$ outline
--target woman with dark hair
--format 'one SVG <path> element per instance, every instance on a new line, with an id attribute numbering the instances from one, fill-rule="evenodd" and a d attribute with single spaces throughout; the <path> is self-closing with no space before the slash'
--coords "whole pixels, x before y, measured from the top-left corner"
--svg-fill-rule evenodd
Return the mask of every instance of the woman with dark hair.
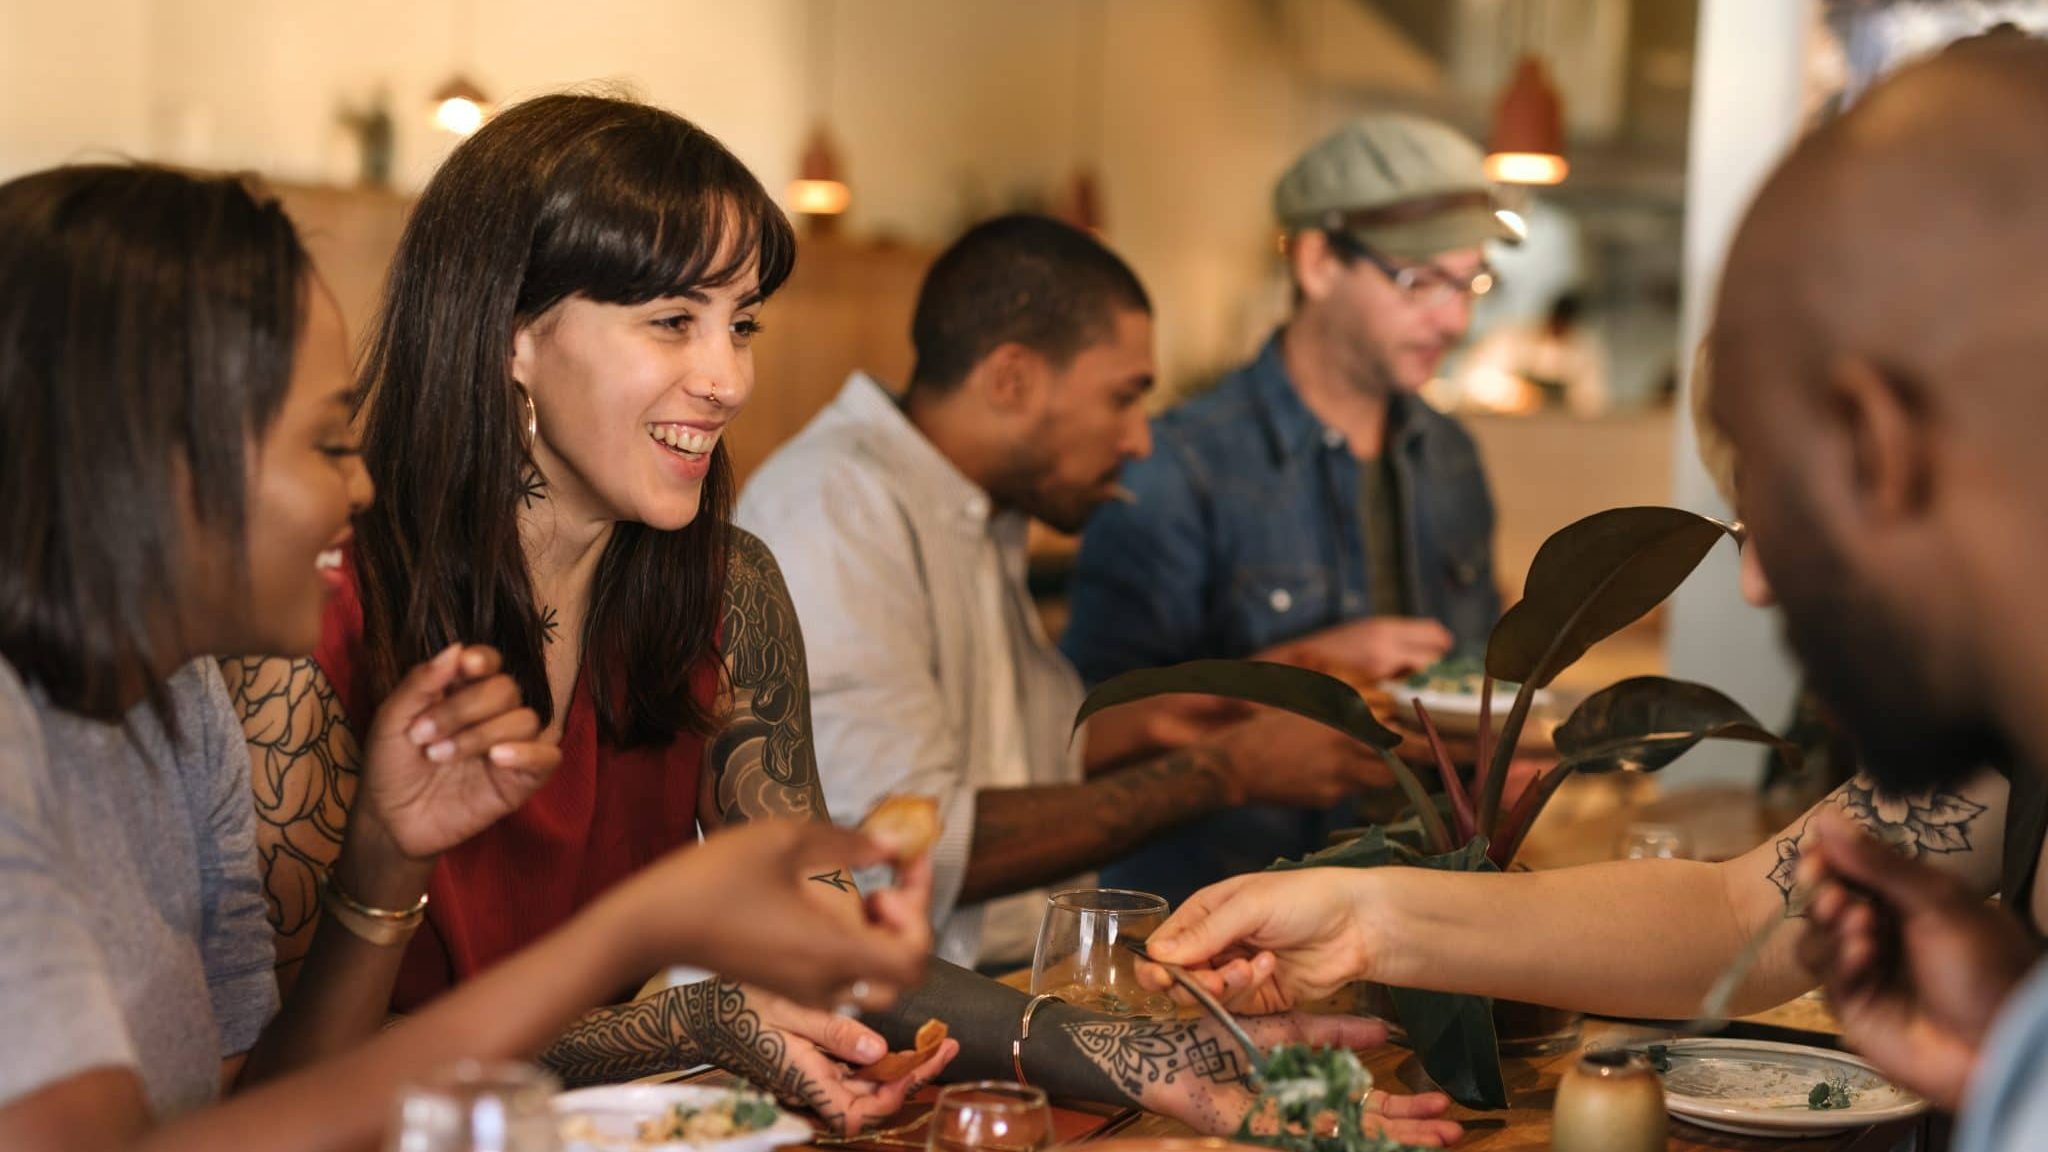
<path id="1" fill-rule="evenodd" d="M 256 853 L 246 743 L 212 653 L 312 651 L 354 514 L 372 497 L 350 428 L 355 395 L 340 317 L 280 207 L 237 182 L 138 166 L 53 169 L 0 186 L 0 1036 L 0 1149 L 168 1147 L 310 1149 L 360 1146 L 376 1138 L 398 1086 L 458 1057 L 527 1054 L 648 966 L 681 959 L 723 965 L 816 1003 L 863 977 L 877 1001 L 918 974 L 929 943 L 920 888 L 878 895 L 868 913 L 878 924 L 816 905 L 805 877 L 823 861 L 886 855 L 860 837 L 792 820 L 735 831 L 663 860 L 416 1019 L 379 1036 L 398 964 L 433 859 L 525 800 L 561 759 L 492 648 L 451 641 L 405 665 L 348 755 L 362 770 L 353 819 L 315 889 L 330 912 L 292 991 L 280 1003 Z M 253 722 L 283 725 L 307 702 L 303 685 Z M 708 892 L 744 902 L 759 918 L 727 918 Z M 214 1108 L 220 1092 L 276 1080 Z"/>
<path id="2" fill-rule="evenodd" d="M 425 927 L 410 946 L 395 1006 L 412 1010 L 568 916 L 646 858 L 722 825 L 790 815 L 826 820 L 813 754 L 803 642 L 779 569 L 759 540 L 731 526 L 732 478 L 721 435 L 754 388 L 749 344 L 795 256 L 791 227 L 755 177 L 715 139 L 676 115 L 629 101 L 555 94 L 508 108 L 455 150 L 420 197 L 394 260 L 380 324 L 367 357 L 366 463 L 388 497 L 362 521 L 353 559 L 357 598 L 337 600 L 315 662 L 251 670 L 244 708 L 264 708 L 263 684 L 313 683 L 324 709 L 301 726 L 251 736 L 275 770 L 258 781 L 268 876 L 287 974 L 315 919 L 301 879 L 330 855 L 346 804 L 347 738 L 409 663 L 461 633 L 492 642 L 564 753 L 561 770 L 520 810 L 439 861 Z M 896 1111 L 909 1091 L 945 1068 L 971 1076 L 1023 1076 L 1057 1094 L 1137 1104 L 1228 1132 L 1251 1103 L 1235 1044 L 1206 1021 L 1116 1022 L 1060 1004 L 1040 1005 L 1018 1062 L 1011 1057 L 1028 997 L 971 973 L 934 964 L 934 977 L 895 1013 L 863 1021 L 799 1008 L 749 985 L 702 978 L 591 1015 L 542 1055 L 570 1083 L 616 1080 L 713 1061 L 851 1131 Z M 856 1074 L 934 1016 L 969 1046 L 948 1041 L 913 1070 L 878 1084 Z M 1277 1017 L 1252 1024 L 1261 1036 L 1363 1046 L 1384 1034 L 1362 1019 Z M 813 873 L 818 896 L 856 907 L 849 867 Z M 1418 1137 L 1443 1139 L 1442 1124 L 1423 1121 Z"/>

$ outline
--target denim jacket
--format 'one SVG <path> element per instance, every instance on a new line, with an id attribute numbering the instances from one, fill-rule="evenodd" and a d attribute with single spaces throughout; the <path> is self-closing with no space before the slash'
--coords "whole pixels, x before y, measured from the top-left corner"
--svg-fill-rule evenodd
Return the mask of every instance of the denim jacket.
<path id="1" fill-rule="evenodd" d="M 1251 363 L 1231 373 L 1215 388 L 1154 420 L 1154 453 L 1126 468 L 1123 479 L 1137 503 L 1106 505 L 1090 519 L 1077 562 L 1063 649 L 1090 685 L 1123 672 L 1202 658 L 1242 658 L 1286 640 L 1370 614 L 1371 596 L 1361 516 L 1359 464 L 1340 435 L 1324 426 L 1303 404 L 1287 374 L 1277 333 Z M 1414 611 L 1440 620 L 1454 635 L 1459 653 L 1481 654 L 1500 609 L 1492 556 L 1494 510 L 1480 461 L 1468 433 L 1418 398 L 1396 394 L 1390 408 L 1388 445 L 1403 507 L 1404 554 Z M 1120 878 L 1175 900 L 1225 875 L 1320 847 L 1324 835 L 1354 814 L 1245 809 L 1205 821 L 1140 853 L 1142 858 L 1212 857 Z"/>

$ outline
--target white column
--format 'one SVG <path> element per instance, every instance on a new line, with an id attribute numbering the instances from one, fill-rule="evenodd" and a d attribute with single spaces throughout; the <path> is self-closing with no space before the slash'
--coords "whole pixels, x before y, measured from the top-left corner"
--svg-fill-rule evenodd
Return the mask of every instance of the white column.
<path id="1" fill-rule="evenodd" d="M 1729 512 L 1698 460 L 1689 403 L 1691 354 L 1706 330 L 1726 250 L 1757 187 L 1796 137 L 1801 111 L 1802 77 L 1812 10 L 1809 0 L 1703 0 L 1700 11 L 1687 178 L 1682 339 L 1678 360 L 1686 377 L 1676 425 L 1674 501 L 1688 509 L 1725 517 Z M 1723 543 L 1680 590 L 1671 603 L 1668 660 L 1671 675 L 1704 683 L 1728 693 L 1774 729 L 1788 717 L 1799 677 L 1780 640 L 1778 616 L 1751 608 L 1739 597 L 1735 550 Z M 1753 745 L 1708 744 L 1663 774 L 1665 788 L 1755 781 L 1762 762 Z"/>

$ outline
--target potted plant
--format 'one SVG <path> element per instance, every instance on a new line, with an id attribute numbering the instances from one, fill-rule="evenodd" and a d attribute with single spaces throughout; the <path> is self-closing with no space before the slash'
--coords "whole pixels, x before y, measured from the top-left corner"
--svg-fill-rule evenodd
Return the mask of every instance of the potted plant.
<path id="1" fill-rule="evenodd" d="M 1075 725 L 1103 709 L 1166 693 L 1204 693 L 1287 710 L 1347 733 L 1377 751 L 1407 799 L 1403 825 L 1367 828 L 1359 837 L 1297 861 L 1277 861 L 1274 868 L 1403 865 L 1462 871 L 1510 869 L 1531 826 L 1562 783 L 1576 773 L 1655 772 L 1706 739 L 1763 743 L 1791 761 L 1798 753 L 1727 696 L 1703 685 L 1656 676 L 1627 678 L 1584 699 L 1554 732 L 1558 761 L 1525 787 L 1512 806 L 1504 803 L 1509 766 L 1535 696 L 1597 643 L 1646 615 L 1682 583 L 1723 536 L 1742 542 L 1741 526 L 1669 507 L 1629 507 L 1597 513 L 1553 533 L 1533 559 L 1522 600 L 1504 614 L 1489 637 L 1479 698 L 1478 746 L 1470 779 L 1454 761 L 1419 701 L 1417 720 L 1429 739 L 1442 794 L 1432 794 L 1396 750 L 1402 738 L 1379 722 L 1363 697 L 1344 681 L 1309 669 L 1256 661 L 1207 660 L 1125 674 L 1098 685 L 1082 704 Z M 1387 989 L 1407 1036 L 1433 1080 L 1461 1103 L 1482 1109 L 1506 1106 L 1494 1005 L 1488 998 L 1415 989 Z M 1496 735 L 1491 706 L 1495 682 L 1519 685 Z"/>

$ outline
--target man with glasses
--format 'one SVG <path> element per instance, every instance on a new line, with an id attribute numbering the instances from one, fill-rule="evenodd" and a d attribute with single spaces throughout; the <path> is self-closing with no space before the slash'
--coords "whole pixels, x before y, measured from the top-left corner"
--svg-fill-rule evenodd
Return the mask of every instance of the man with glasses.
<path id="1" fill-rule="evenodd" d="M 1104 508 L 1088 525 L 1075 573 L 1071 620 L 1061 646 L 1090 684 L 1132 669 L 1202 658 L 1255 657 L 1307 664 L 1369 682 L 1404 674 L 1452 654 L 1479 655 L 1500 608 L 1492 561 L 1493 508 L 1477 452 L 1466 432 L 1417 396 L 1468 327 L 1473 299 L 1493 286 L 1483 245 L 1518 237 L 1497 212 L 1477 148 L 1451 128 L 1420 117 L 1388 113 L 1361 118 L 1311 148 L 1282 176 L 1273 195 L 1295 296 L 1291 315 L 1252 362 L 1227 375 L 1215 389 L 1156 418 L 1152 457 L 1127 465 L 1123 479 L 1131 500 Z M 1328 812 L 1245 807 L 1206 819 L 1103 871 L 1104 881 L 1156 892 L 1176 902 L 1206 883 L 1323 846 L 1329 832 L 1357 820 L 1346 804 Z M 1159 705 L 1132 717 L 1116 747 L 1130 753 L 1186 742 L 1202 730 L 1201 705 Z"/>

